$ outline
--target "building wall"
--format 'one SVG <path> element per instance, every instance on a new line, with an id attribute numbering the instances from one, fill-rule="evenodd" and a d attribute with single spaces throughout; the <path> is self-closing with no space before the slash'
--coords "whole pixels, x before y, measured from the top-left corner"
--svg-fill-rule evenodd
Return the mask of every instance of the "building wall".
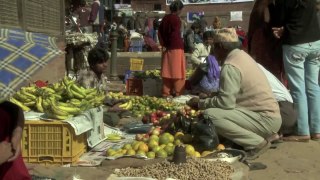
<path id="1" fill-rule="evenodd" d="M 228 26 L 233 26 L 237 25 L 241 26 L 245 30 L 249 29 L 248 28 L 249 17 L 253 6 L 254 2 L 245 2 L 241 3 L 234 3 L 216 4 L 194 5 L 185 5 L 181 15 L 184 18 L 186 18 L 187 12 L 199 12 L 204 11 L 205 15 L 205 19 L 208 23 L 208 25 L 212 25 L 212 22 L 215 16 L 219 16 L 222 22 L 222 25 L 227 27 Z M 153 11 L 154 4 L 161 4 L 163 12 L 164 11 L 169 12 L 169 8 L 170 7 L 165 4 L 165 0 L 133 0 L 131 1 L 132 9 L 135 11 L 143 11 L 145 12 L 149 11 Z M 230 21 L 230 11 L 243 11 L 243 21 Z"/>

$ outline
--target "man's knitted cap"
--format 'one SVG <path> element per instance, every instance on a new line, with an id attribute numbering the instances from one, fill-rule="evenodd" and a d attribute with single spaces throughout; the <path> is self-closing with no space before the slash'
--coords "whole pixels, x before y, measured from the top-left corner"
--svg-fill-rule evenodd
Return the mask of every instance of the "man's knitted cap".
<path id="1" fill-rule="evenodd" d="M 214 37 L 214 41 L 217 42 L 238 42 L 239 40 L 238 36 L 235 29 L 233 28 L 224 28 L 220 29 L 215 29 Z"/>

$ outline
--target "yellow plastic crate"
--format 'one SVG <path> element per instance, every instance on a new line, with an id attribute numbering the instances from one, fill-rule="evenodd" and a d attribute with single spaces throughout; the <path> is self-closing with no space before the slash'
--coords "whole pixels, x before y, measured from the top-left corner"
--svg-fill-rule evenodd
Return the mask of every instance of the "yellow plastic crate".
<path id="1" fill-rule="evenodd" d="M 66 164 L 72 164 L 76 163 L 79 158 L 82 154 L 86 152 L 87 148 L 87 140 L 86 133 L 76 136 L 72 127 L 67 123 L 59 121 L 54 121 L 50 122 L 44 121 L 26 121 L 23 132 L 22 145 L 22 156 L 25 162 L 32 163 L 42 164 L 46 165 L 59 164 L 61 165 Z"/>
<path id="2" fill-rule="evenodd" d="M 130 58 L 130 70 L 133 71 L 142 71 L 143 69 L 144 59 L 136 58 Z"/>

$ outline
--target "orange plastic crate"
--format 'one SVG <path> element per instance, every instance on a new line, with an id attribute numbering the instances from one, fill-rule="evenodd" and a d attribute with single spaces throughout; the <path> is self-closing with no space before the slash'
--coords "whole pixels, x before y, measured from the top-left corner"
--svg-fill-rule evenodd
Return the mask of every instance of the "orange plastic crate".
<path id="1" fill-rule="evenodd" d="M 132 78 L 134 79 L 127 79 L 126 84 L 126 95 L 131 95 L 142 96 L 143 94 L 143 83 L 141 79 L 136 79 Z"/>
<path id="2" fill-rule="evenodd" d="M 67 123 L 59 121 L 54 121 L 50 122 L 44 121 L 26 121 L 23 132 L 22 145 L 22 155 L 25 162 L 32 163 L 42 164 L 46 165 L 57 164 L 63 165 L 64 164 L 72 164 L 76 163 L 79 158 L 82 154 L 86 152 L 87 148 L 87 140 L 86 133 L 76 136 L 72 127 Z"/>

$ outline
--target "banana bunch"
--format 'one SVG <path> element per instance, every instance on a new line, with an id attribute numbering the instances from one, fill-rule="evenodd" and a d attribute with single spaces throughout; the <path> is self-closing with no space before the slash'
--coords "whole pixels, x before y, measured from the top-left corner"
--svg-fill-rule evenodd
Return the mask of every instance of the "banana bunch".
<path id="1" fill-rule="evenodd" d="M 130 110 L 132 108 L 133 104 L 133 102 L 131 101 L 129 101 L 123 104 L 119 105 L 119 107 L 126 110 Z"/>
<path id="2" fill-rule="evenodd" d="M 79 114 L 81 112 L 91 108 L 100 106 L 104 102 L 105 94 L 101 93 L 95 88 L 85 88 L 76 84 L 75 80 L 72 80 L 66 76 L 60 81 L 41 88 L 34 86 L 23 87 L 12 96 L 9 100 L 14 103 L 18 105 L 25 111 L 35 110 L 35 111 L 47 113 L 50 117 L 60 119 L 65 119 L 71 116 Z"/>
<path id="3" fill-rule="evenodd" d="M 112 132 L 112 133 L 107 135 L 106 137 L 108 137 L 105 139 L 113 141 L 114 140 L 120 140 L 124 138 L 118 133 L 114 132 Z"/>
<path id="4" fill-rule="evenodd" d="M 20 106 L 22 110 L 27 112 L 28 111 L 32 110 L 27 106 L 26 106 L 21 102 L 13 97 L 11 97 L 10 96 L 9 101 L 19 106 L 19 108 Z"/>
<path id="5" fill-rule="evenodd" d="M 56 101 L 57 100 L 53 97 L 52 97 L 44 101 L 43 102 L 43 110 L 48 116 L 48 117 L 56 119 L 61 120 L 67 119 L 75 115 L 77 115 L 81 113 L 82 111 L 80 108 L 75 106 L 70 103 L 67 103 Z"/>
<path id="6" fill-rule="evenodd" d="M 30 111 L 32 107 L 36 104 L 36 99 L 38 95 L 37 94 L 37 87 L 35 86 L 31 86 L 27 87 L 23 87 L 15 94 L 8 100 L 16 104 L 21 107 L 24 111 Z"/>

